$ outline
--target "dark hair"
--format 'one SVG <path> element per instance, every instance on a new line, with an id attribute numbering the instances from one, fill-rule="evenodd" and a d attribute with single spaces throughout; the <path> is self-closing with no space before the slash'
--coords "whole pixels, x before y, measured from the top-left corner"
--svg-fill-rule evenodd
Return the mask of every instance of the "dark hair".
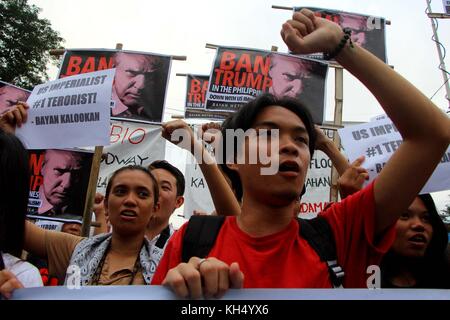
<path id="1" fill-rule="evenodd" d="M 158 183 L 156 179 L 152 173 L 146 168 L 138 165 L 130 165 L 128 166 L 122 167 L 117 170 L 113 173 L 109 179 L 106 189 L 105 194 L 105 202 L 108 199 L 114 179 L 120 173 L 127 170 L 137 170 L 146 173 L 151 179 L 153 184 L 154 204 L 155 206 L 158 202 L 159 198 L 159 190 Z"/>
<path id="2" fill-rule="evenodd" d="M 448 241 L 448 236 L 446 227 L 438 213 L 434 202 L 430 194 L 422 194 L 417 196 L 423 201 L 429 215 L 429 221 L 433 229 L 432 238 L 426 250 L 424 257 L 414 259 L 415 264 L 410 262 L 411 270 L 415 275 L 418 287 L 427 288 L 450 288 L 450 271 L 449 266 L 446 260 L 446 252 Z M 390 279 L 395 275 L 396 265 L 403 258 L 391 250 L 384 257 L 381 263 L 382 279 L 382 286 L 390 286 Z"/>
<path id="3" fill-rule="evenodd" d="M 447 230 L 444 223 L 439 215 L 434 202 L 430 194 L 422 194 L 418 196 L 424 203 L 426 208 L 429 214 L 429 219 L 431 226 L 432 224 L 433 232 L 432 238 L 428 247 L 426 251 L 425 255 L 433 259 L 442 257 L 446 250 L 448 242 L 448 235 Z"/>
<path id="4" fill-rule="evenodd" d="M 7 133 L 0 129 L 0 193 L 1 197 L 0 204 L 0 251 L 7 252 L 18 257 L 22 256 L 21 255 L 24 242 L 25 226 L 25 219 L 28 205 L 30 178 L 28 154 L 20 140 L 15 135 Z"/>
<path id="5" fill-rule="evenodd" d="M 245 105 L 238 111 L 227 118 L 222 125 L 222 137 L 219 149 L 219 157 L 221 160 L 221 166 L 224 173 L 228 176 L 232 183 L 232 187 L 235 191 L 237 199 L 241 201 L 243 193 L 242 185 L 238 174 L 227 167 L 226 148 L 226 130 L 230 129 L 234 130 L 241 129 L 245 131 L 251 128 L 254 123 L 256 118 L 261 111 L 267 107 L 272 106 L 279 106 L 287 109 L 293 112 L 302 120 L 309 135 L 309 152 L 312 159 L 315 147 L 316 134 L 313 121 L 309 110 L 297 99 L 286 97 L 278 98 L 271 94 L 266 93 L 259 96 Z M 238 145 L 234 144 L 234 154 L 236 154 Z"/>
<path id="6" fill-rule="evenodd" d="M 155 169 L 163 169 L 167 171 L 172 174 L 175 178 L 176 180 L 177 196 L 183 196 L 185 191 L 185 179 L 183 173 L 177 168 L 165 160 L 157 160 L 152 162 L 149 166 L 149 170 L 151 171 Z"/>

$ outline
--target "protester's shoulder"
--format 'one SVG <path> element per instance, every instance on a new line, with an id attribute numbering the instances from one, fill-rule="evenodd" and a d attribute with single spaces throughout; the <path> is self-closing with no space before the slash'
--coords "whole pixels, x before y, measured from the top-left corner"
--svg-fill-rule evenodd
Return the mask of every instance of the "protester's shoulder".
<path id="1" fill-rule="evenodd" d="M 183 238 L 185 234 L 189 224 L 190 220 L 186 220 L 181 226 L 180 228 L 174 230 L 174 232 L 171 238 Z M 222 226 L 227 226 L 227 227 L 233 224 L 233 220 L 235 223 L 235 216 L 225 216 L 227 217 L 223 217 L 224 221 Z M 212 216 L 207 215 L 203 216 L 197 216 L 193 219 L 217 219 L 217 216 Z"/>
<path id="2" fill-rule="evenodd" d="M 87 238 L 82 237 L 63 232 L 46 230 L 45 232 L 46 240 L 50 243 L 54 245 L 64 245 L 69 246 L 74 248 L 76 245 Z"/>
<path id="3" fill-rule="evenodd" d="M 374 185 L 375 181 L 373 181 L 364 188 L 340 201 L 331 203 L 325 207 L 323 211 L 319 213 L 319 216 L 323 216 L 325 217 L 331 214 L 341 211 L 346 211 L 357 207 L 361 210 L 370 209 L 369 206 L 374 206 Z"/>

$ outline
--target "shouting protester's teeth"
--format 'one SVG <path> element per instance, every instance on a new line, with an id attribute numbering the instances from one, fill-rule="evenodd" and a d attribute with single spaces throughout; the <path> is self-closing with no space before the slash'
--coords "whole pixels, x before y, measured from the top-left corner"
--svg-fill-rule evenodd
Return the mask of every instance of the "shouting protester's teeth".
<path id="1" fill-rule="evenodd" d="M 136 213 L 132 211 L 122 211 L 121 214 L 125 216 L 133 217 L 136 216 Z"/>

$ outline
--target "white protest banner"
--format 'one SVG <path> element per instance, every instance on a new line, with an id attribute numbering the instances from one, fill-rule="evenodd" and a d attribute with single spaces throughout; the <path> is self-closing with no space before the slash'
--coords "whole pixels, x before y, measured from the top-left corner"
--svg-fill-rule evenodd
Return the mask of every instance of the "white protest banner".
<path id="1" fill-rule="evenodd" d="M 322 211 L 329 202 L 331 182 L 331 172 L 332 162 L 322 151 L 316 150 L 310 163 L 310 167 L 308 171 L 305 183 L 306 193 L 302 196 L 300 208 L 300 217 L 305 218 L 312 218 Z"/>
<path id="2" fill-rule="evenodd" d="M 369 182 L 375 178 L 392 155 L 402 143 L 402 138 L 395 126 L 389 118 L 385 118 L 364 124 L 343 128 L 338 130 L 341 137 L 342 144 L 350 162 L 352 162 L 361 155 L 365 155 L 366 159 L 362 166 L 368 170 L 369 174 Z M 448 148 L 441 161 L 424 187 L 420 193 L 428 193 L 446 190 L 450 189 L 450 148 Z"/>
<path id="3" fill-rule="evenodd" d="M 128 122 L 115 121 L 111 121 L 110 136 L 110 145 L 104 148 L 104 156 L 101 162 L 100 170 L 97 187 L 97 191 L 104 195 L 109 178 L 113 172 L 121 167 L 129 165 L 140 165 L 146 167 L 155 160 L 162 160 L 165 156 L 165 140 L 161 136 L 161 127 L 156 125 L 151 125 Z"/>
<path id="4" fill-rule="evenodd" d="M 388 119 L 388 116 L 385 114 L 382 114 L 375 116 L 371 118 L 370 117 L 370 122 L 377 121 L 381 120 Z"/>
<path id="5" fill-rule="evenodd" d="M 185 178 L 186 184 L 185 189 L 184 218 L 189 219 L 193 215 L 193 211 L 197 210 L 205 212 L 209 214 L 215 209 L 207 183 L 203 175 L 199 166 L 191 154 L 187 154 L 187 157 L 185 171 Z"/>
<path id="6" fill-rule="evenodd" d="M 330 198 L 331 178 L 331 169 L 333 165 L 332 162 L 326 154 L 319 150 L 315 150 L 314 154 L 311 160 L 308 172 L 305 181 L 306 193 L 302 196 L 299 215 L 302 218 L 313 218 L 324 209 L 329 202 Z M 329 139 L 334 139 L 334 135 L 337 131 L 326 129 L 321 129 Z"/>
<path id="7" fill-rule="evenodd" d="M 424 289 L 406 289 L 402 290 L 394 289 L 379 289 L 375 290 L 359 289 L 271 289 L 252 288 L 254 289 L 230 289 L 220 298 L 215 301 L 224 300 L 264 300 L 268 301 L 275 300 L 359 300 L 363 301 L 370 300 L 450 300 L 450 290 Z M 129 286 L 83 286 L 78 289 L 65 286 L 53 286 L 33 288 L 25 288 L 14 290 L 11 300 L 103 300 L 107 301 L 112 300 L 174 300 L 179 299 L 170 289 L 164 286 L 149 285 L 133 285 Z M 194 308 L 198 307 L 193 300 L 186 301 L 186 305 L 177 309 L 180 315 L 188 314 L 188 308 Z M 225 313 L 225 308 L 213 308 L 218 314 Z M 261 312 L 266 313 L 269 309 L 262 309 Z"/>
<path id="8" fill-rule="evenodd" d="M 27 101 L 30 106 L 27 123 L 16 130 L 16 134 L 28 149 L 66 148 L 109 145 L 110 106 L 112 82 L 114 77 L 115 69 L 111 69 L 87 74 L 83 74 L 52 81 L 36 86 Z"/>

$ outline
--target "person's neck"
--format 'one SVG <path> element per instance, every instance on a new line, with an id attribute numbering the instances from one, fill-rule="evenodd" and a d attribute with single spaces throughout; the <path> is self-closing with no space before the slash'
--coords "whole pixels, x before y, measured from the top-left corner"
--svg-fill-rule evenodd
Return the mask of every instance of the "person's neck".
<path id="1" fill-rule="evenodd" d="M 253 197 L 249 196 L 244 196 L 242 205 L 241 214 L 237 218 L 237 222 L 240 229 L 250 235 L 256 237 L 260 237 L 276 233 L 286 228 L 293 218 L 293 213 L 295 202 L 293 202 L 287 205 L 281 205 L 277 206 L 264 203 Z"/>
<path id="2" fill-rule="evenodd" d="M 404 269 L 403 272 L 399 273 L 391 278 L 390 280 L 393 285 L 397 287 L 406 288 L 412 287 L 416 286 L 417 282 L 417 280 L 414 274 L 409 270 Z"/>
<path id="3" fill-rule="evenodd" d="M 169 224 L 169 220 L 151 219 L 146 229 L 146 237 L 150 240 L 154 239 L 154 238 L 162 232 Z"/>
<path id="4" fill-rule="evenodd" d="M 110 251 L 121 256 L 136 256 L 141 250 L 144 239 L 144 235 L 141 233 L 137 235 L 130 236 L 130 235 L 125 236 L 114 232 L 112 232 L 111 246 Z"/>
<path id="5" fill-rule="evenodd" d="M 390 281 L 394 286 L 399 287 L 403 287 L 407 288 L 409 287 L 413 287 L 417 284 L 416 271 L 419 262 L 417 258 L 410 258 L 396 256 L 395 261 L 392 265 L 393 270 L 391 272 Z"/>

